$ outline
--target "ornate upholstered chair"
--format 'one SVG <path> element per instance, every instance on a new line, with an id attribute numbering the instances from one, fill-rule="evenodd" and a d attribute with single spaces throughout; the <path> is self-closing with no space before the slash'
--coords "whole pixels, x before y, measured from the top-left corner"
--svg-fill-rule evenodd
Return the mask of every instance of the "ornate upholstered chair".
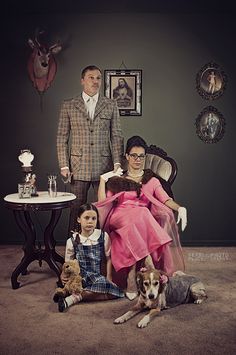
<path id="1" fill-rule="evenodd" d="M 147 150 L 147 155 L 145 161 L 145 168 L 147 169 L 151 169 L 160 179 L 163 186 L 163 187 L 171 197 L 173 197 L 172 186 L 173 183 L 177 175 L 178 170 L 177 165 L 174 159 L 168 156 L 166 152 L 162 149 L 154 145 L 150 145 Z"/>

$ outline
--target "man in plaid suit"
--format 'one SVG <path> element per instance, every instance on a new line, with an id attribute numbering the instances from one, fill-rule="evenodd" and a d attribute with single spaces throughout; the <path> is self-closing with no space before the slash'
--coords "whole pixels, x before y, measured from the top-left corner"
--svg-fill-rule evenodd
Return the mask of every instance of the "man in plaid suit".
<path id="1" fill-rule="evenodd" d="M 102 96 L 99 93 L 102 77 L 101 70 L 95 66 L 89 66 L 84 68 L 81 74 L 81 83 L 83 90 L 81 95 L 72 99 L 64 101 L 61 108 L 58 127 L 57 140 L 57 151 L 59 164 L 62 176 L 69 179 L 71 176 L 71 192 L 78 196 L 74 205 L 71 211 L 70 222 L 70 230 L 75 229 L 78 207 L 87 202 L 87 195 L 90 185 L 92 185 L 96 194 L 98 189 L 100 175 L 108 171 L 112 170 L 116 171 L 119 167 L 123 153 L 123 139 L 118 109 L 116 101 Z"/>

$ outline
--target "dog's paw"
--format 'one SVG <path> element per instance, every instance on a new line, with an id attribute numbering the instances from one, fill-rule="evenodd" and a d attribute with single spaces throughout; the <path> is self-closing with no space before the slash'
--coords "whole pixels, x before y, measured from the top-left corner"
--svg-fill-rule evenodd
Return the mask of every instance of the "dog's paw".
<path id="1" fill-rule="evenodd" d="M 164 306 L 164 307 L 160 309 L 162 310 L 166 310 L 172 308 L 169 306 Z"/>
<path id="2" fill-rule="evenodd" d="M 174 272 L 172 276 L 174 277 L 177 276 L 183 276 L 187 274 L 179 270 L 175 272 Z"/>
<path id="3" fill-rule="evenodd" d="M 203 301 L 203 299 L 198 299 L 193 302 L 196 304 L 201 304 Z"/>
<path id="4" fill-rule="evenodd" d="M 125 322 L 126 322 L 126 318 L 122 316 L 117 318 L 116 318 L 113 323 L 116 324 L 121 324 Z"/>
<path id="5" fill-rule="evenodd" d="M 147 326 L 148 325 L 150 321 L 150 317 L 147 315 L 143 317 L 139 322 L 137 326 L 139 327 L 137 328 L 143 328 Z"/>

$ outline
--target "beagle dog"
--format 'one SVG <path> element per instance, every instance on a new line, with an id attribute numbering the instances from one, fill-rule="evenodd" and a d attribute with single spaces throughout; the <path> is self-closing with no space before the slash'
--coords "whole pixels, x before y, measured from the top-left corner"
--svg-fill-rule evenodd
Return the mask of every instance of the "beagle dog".
<path id="1" fill-rule="evenodd" d="M 180 271 L 175 272 L 172 277 L 169 277 L 164 273 L 156 269 L 145 270 L 146 269 L 137 273 L 137 283 L 139 294 L 138 301 L 131 310 L 127 312 L 119 318 L 115 319 L 114 324 L 120 324 L 125 322 L 144 310 L 145 308 L 150 309 L 149 313 L 142 318 L 137 325 L 140 329 L 146 327 L 153 317 L 158 314 L 161 310 L 177 306 L 181 304 L 195 302 L 193 303 L 200 304 L 207 297 L 204 285 L 200 280 L 200 279 L 194 276 L 188 275 Z"/>

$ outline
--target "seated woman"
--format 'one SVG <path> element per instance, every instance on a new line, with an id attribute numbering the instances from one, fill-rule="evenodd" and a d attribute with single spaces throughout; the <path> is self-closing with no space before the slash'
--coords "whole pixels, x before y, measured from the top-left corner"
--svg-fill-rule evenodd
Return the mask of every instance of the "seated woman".
<path id="1" fill-rule="evenodd" d="M 164 190 L 159 180 L 153 172 L 149 169 L 143 170 L 147 146 L 145 141 L 140 136 L 133 136 L 127 141 L 126 152 L 126 157 L 128 164 L 128 170 L 121 176 L 117 176 L 118 172 L 115 173 L 111 172 L 101 175 L 98 193 L 98 201 L 95 206 L 98 208 L 102 226 L 109 234 L 111 239 L 111 259 L 116 272 L 126 271 L 126 276 L 128 273 L 126 295 L 129 299 L 133 299 L 137 296 L 137 292 L 135 280 L 135 273 L 136 267 L 143 266 L 143 262 L 147 265 L 153 266 L 164 271 L 169 275 L 178 270 L 184 270 L 184 261 L 180 244 L 177 225 L 172 210 L 178 211 L 178 220 L 182 221 L 182 231 L 187 224 L 186 211 L 185 207 L 180 207 Z"/>

